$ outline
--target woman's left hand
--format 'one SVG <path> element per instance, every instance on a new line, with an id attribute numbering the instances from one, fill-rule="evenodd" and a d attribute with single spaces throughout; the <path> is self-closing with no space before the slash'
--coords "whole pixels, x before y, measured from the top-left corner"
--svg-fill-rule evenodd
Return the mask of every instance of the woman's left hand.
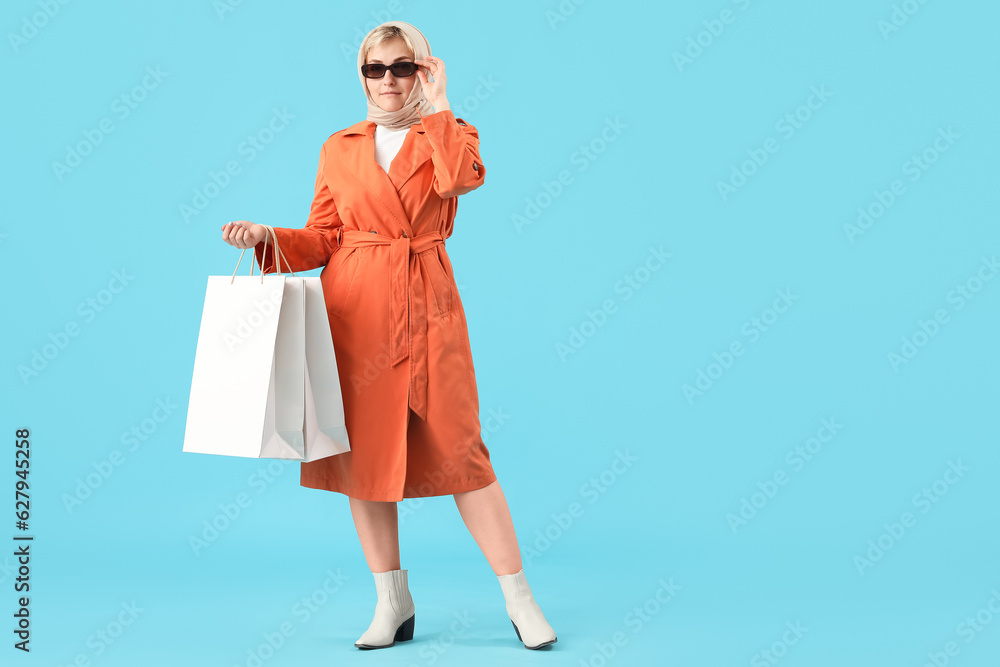
<path id="1" fill-rule="evenodd" d="M 445 65 L 441 59 L 433 56 L 429 56 L 425 59 L 415 59 L 416 64 L 421 67 L 416 74 L 420 80 L 426 98 L 437 108 L 437 102 L 446 100 L 446 82 Z M 428 71 L 433 78 L 434 82 L 428 81 Z"/>

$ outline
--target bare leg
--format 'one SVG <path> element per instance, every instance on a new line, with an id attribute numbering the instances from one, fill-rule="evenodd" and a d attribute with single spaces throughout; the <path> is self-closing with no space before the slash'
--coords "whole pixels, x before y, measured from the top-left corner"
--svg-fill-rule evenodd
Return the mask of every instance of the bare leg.
<path id="1" fill-rule="evenodd" d="M 370 570 L 374 573 L 400 569 L 397 504 L 393 502 L 368 501 L 350 497 L 349 501 L 356 529 Z"/>
<path id="2" fill-rule="evenodd" d="M 454 494 L 456 505 L 467 527 L 485 556 L 496 575 L 516 574 L 522 567 L 522 562 L 514 528 L 505 497 L 498 482 L 494 482 L 486 487 L 467 492 Z"/>

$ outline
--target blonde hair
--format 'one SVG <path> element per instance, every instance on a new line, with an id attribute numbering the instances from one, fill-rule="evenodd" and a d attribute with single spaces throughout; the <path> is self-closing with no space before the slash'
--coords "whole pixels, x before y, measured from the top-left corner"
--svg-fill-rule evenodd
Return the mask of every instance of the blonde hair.
<path id="1" fill-rule="evenodd" d="M 367 58 L 369 51 L 384 42 L 397 37 L 402 38 L 407 47 L 411 53 L 416 53 L 414 46 L 409 37 L 397 26 L 389 25 L 376 28 L 361 45 L 361 51 L 363 54 L 363 61 L 367 63 Z"/>

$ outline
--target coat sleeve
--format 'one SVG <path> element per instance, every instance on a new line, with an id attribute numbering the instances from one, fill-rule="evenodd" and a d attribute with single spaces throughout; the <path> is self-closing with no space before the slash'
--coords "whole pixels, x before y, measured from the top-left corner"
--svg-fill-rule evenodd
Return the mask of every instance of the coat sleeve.
<path id="1" fill-rule="evenodd" d="M 479 136 L 475 127 L 458 120 L 449 108 L 422 117 L 421 123 L 433 151 L 431 157 L 434 168 L 434 178 L 432 186 L 441 198 L 449 198 L 464 194 L 477 188 L 484 183 L 485 169 L 479 154 Z"/>
<path id="2" fill-rule="evenodd" d="M 332 255 L 338 248 L 337 231 L 343 224 L 324 176 L 326 155 L 324 145 L 321 152 L 311 208 L 307 222 L 302 229 L 273 227 L 282 253 L 281 269 L 283 273 L 290 271 L 306 271 L 327 265 Z M 255 255 L 262 272 L 267 273 L 275 272 L 273 243 L 269 234 L 265 250 L 264 240 L 255 246 Z"/>

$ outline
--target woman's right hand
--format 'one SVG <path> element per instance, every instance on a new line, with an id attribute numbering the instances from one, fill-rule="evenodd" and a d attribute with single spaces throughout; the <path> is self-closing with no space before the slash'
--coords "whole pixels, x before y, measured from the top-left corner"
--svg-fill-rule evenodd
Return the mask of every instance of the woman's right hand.
<path id="1" fill-rule="evenodd" d="M 234 221 L 228 223 L 222 227 L 223 235 L 223 240 L 227 243 L 237 248 L 242 249 L 252 248 L 262 241 L 268 233 L 264 226 L 247 221 Z"/>

